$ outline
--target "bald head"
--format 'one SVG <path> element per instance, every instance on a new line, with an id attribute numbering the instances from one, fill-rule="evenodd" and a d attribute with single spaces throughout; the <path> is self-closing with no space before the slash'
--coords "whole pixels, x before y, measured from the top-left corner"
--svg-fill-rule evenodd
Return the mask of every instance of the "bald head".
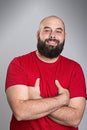
<path id="1" fill-rule="evenodd" d="M 56 16 L 52 15 L 52 16 L 45 17 L 45 18 L 41 20 L 39 27 L 39 30 L 45 23 L 49 22 L 50 23 L 54 21 L 56 23 L 57 23 L 63 27 L 63 28 L 65 32 L 65 25 L 62 19 Z"/>

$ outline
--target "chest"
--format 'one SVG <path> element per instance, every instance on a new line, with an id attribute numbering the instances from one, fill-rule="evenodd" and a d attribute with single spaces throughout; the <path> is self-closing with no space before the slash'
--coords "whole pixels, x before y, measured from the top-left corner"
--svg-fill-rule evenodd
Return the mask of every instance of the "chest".
<path id="1" fill-rule="evenodd" d="M 68 73 L 67 75 L 67 71 L 59 65 L 58 64 L 52 65 L 45 65 L 47 64 L 43 65 L 39 64 L 35 62 L 30 64 L 29 64 L 26 71 L 27 71 L 27 74 L 28 86 L 34 86 L 35 82 L 37 78 L 40 78 L 40 86 L 41 96 L 46 97 L 54 96 L 58 95 L 58 89 L 56 85 L 55 86 L 55 81 L 56 79 L 59 80 L 59 81 L 63 87 L 68 88 L 69 84 L 69 80 L 70 76 L 66 76 L 70 74 Z"/>

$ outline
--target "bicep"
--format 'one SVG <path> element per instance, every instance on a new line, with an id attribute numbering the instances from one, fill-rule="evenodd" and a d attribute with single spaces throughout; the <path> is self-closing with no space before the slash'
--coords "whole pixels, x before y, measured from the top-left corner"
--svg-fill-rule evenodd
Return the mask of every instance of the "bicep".
<path id="1" fill-rule="evenodd" d="M 9 104 L 13 110 L 16 106 L 18 106 L 18 104 L 22 101 L 30 99 L 29 98 L 29 90 L 28 86 L 24 85 L 16 85 L 9 87 L 6 91 L 7 101 L 8 99 Z"/>
<path id="2" fill-rule="evenodd" d="M 52 113 L 51 114 L 49 117 L 56 122 L 60 124 L 62 124 L 66 126 L 74 126 L 74 127 L 78 126 L 78 125 L 80 122 L 82 118 L 84 111 L 86 103 L 86 101 L 84 97 L 77 97 L 70 99 L 70 102 L 68 106 L 61 107 L 61 108 L 56 111 Z"/>
<path id="3" fill-rule="evenodd" d="M 86 102 L 85 98 L 83 97 L 77 97 L 70 99 L 69 107 L 73 108 L 74 109 L 78 112 L 79 116 L 82 116 L 85 108 Z"/>

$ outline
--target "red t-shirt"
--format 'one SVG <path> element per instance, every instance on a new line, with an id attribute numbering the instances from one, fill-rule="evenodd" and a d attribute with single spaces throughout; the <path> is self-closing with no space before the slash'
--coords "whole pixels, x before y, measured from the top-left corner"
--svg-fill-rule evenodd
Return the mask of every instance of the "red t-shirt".
<path id="1" fill-rule="evenodd" d="M 40 86 L 41 96 L 45 98 L 47 97 L 54 96 L 58 95 L 58 91 L 54 81 L 57 79 L 63 87 L 68 89 L 70 93 L 70 98 L 79 97 L 85 97 L 86 95 L 86 88 L 85 81 L 84 77 L 83 72 L 79 64 L 74 61 L 71 60 L 60 55 L 57 61 L 53 63 L 47 63 L 40 60 L 36 55 L 35 51 L 28 54 L 18 57 L 14 58 L 10 64 L 8 68 L 6 80 L 6 89 L 11 86 L 13 85 L 22 84 L 29 86 L 34 86 L 35 82 L 38 77 L 40 78 Z M 22 121 L 17 121 L 13 115 L 12 118 L 10 128 L 12 130 L 78 130 L 78 128 L 69 127 L 61 125 L 57 123 L 56 123 L 47 117 L 48 116 L 38 119 L 34 120 Z"/>

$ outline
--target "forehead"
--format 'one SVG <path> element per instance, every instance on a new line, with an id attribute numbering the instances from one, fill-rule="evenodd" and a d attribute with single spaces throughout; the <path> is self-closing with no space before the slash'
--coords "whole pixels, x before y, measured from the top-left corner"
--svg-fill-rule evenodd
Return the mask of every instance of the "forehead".
<path id="1" fill-rule="evenodd" d="M 61 19 L 54 17 L 49 17 L 44 19 L 43 19 L 40 24 L 40 28 L 42 28 L 46 27 L 46 26 L 54 29 L 58 28 L 62 28 L 63 31 L 65 27 L 63 21 Z"/>

